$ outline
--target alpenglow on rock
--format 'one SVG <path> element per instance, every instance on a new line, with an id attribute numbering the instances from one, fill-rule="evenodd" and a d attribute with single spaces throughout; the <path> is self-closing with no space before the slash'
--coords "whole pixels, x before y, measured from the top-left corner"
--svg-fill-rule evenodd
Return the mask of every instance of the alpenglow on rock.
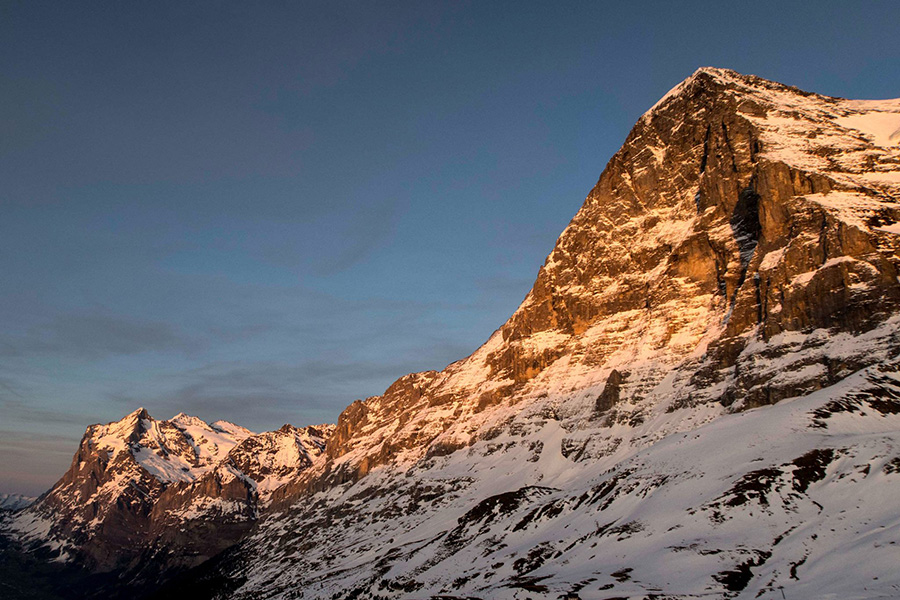
<path id="1" fill-rule="evenodd" d="M 158 594 L 190 594 L 195 598 L 447 598 L 767 597 L 818 598 L 829 592 L 843 598 L 900 596 L 900 388 L 900 282 L 900 144 L 900 100 L 866 101 L 825 97 L 729 70 L 703 68 L 680 84 L 640 118 L 539 271 L 534 287 L 509 320 L 475 353 L 443 370 L 401 376 L 383 395 L 350 404 L 333 428 L 305 430 L 315 448 L 281 469 L 260 438 L 229 428 L 234 447 L 221 454 L 188 453 L 183 479 L 157 484 L 168 471 L 136 449 L 122 458 L 147 494 L 154 548 L 188 548 L 167 519 L 222 528 L 229 549 L 165 585 Z M 80 493 L 94 493 L 77 464 L 49 495 L 6 526 L 33 543 L 56 543 L 61 557 L 102 556 L 86 546 L 64 505 Z M 256 483 L 249 496 L 232 491 L 227 476 L 239 473 Z M 133 566 L 115 565 L 126 580 L 139 581 Z M 161 567 L 155 584 L 172 575 Z M 121 543 L 113 534 L 99 546 Z"/>

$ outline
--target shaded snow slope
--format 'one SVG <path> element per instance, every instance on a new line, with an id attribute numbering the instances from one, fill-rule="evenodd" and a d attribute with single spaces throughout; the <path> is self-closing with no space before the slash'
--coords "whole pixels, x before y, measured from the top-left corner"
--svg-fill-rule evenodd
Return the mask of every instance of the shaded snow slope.
<path id="1" fill-rule="evenodd" d="M 355 484 L 313 496 L 307 504 L 271 518 L 247 540 L 241 566 L 224 564 L 236 579 L 247 579 L 229 598 L 274 598 L 293 590 L 303 590 L 302 598 L 426 598 L 444 595 L 471 598 L 645 597 L 656 592 L 670 598 L 771 596 L 781 586 L 790 598 L 884 598 L 900 596 L 900 519 L 895 500 L 900 490 L 900 379 L 894 364 L 863 370 L 826 389 L 773 406 L 721 417 L 695 429 L 670 434 L 648 448 L 615 453 L 597 460 L 576 462 L 559 453 L 567 432 L 551 411 L 552 398 L 527 421 L 532 426 L 477 442 L 467 450 L 422 463 L 401 474 L 386 466 Z M 632 430 L 633 437 L 654 436 L 658 430 L 677 431 L 696 408 L 663 413 Z"/>

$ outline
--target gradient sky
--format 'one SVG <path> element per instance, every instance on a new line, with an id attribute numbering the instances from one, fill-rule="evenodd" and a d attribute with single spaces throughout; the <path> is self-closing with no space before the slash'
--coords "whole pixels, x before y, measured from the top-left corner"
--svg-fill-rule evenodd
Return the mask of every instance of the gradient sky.
<path id="1" fill-rule="evenodd" d="M 210 420 L 227 419 L 257 430 L 333 421 L 350 401 L 381 393 L 395 378 L 412 371 L 441 368 L 471 352 L 505 321 L 528 291 L 538 268 L 636 119 L 669 89 L 703 65 L 727 67 L 827 94 L 863 99 L 900 96 L 900 2 L 613 3 L 517 2 L 91 3 L 0 2 L 0 492 L 40 493 L 65 471 L 87 424 L 117 420 L 140 405 L 161 419 L 182 411 Z"/>

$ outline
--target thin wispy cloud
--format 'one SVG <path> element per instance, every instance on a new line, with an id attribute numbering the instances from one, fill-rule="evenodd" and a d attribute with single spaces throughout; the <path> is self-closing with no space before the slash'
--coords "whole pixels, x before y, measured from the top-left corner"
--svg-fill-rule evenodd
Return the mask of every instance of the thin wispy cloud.
<path id="1" fill-rule="evenodd" d="M 45 427 L 54 425 L 83 426 L 90 424 L 85 422 L 85 414 L 81 412 L 76 412 L 63 409 L 51 409 L 40 407 L 23 399 L 0 398 L 0 413 L 5 423 L 29 424 L 33 426 L 38 425 Z"/>
<path id="2" fill-rule="evenodd" d="M 62 314 L 53 316 L 48 322 L 29 328 L 25 334 L 3 336 L 0 346 L 0 355 L 10 357 L 20 357 L 28 355 L 58 355 L 88 359 L 95 359 L 113 355 L 132 355 L 150 352 L 189 352 L 201 349 L 202 343 L 168 323 L 96 313 L 92 314 Z"/>
<path id="3" fill-rule="evenodd" d="M 334 252 L 321 255 L 316 259 L 315 270 L 319 275 L 329 275 L 346 270 L 364 260 L 386 240 L 393 236 L 398 210 L 396 201 L 389 200 L 384 202 L 366 203 L 346 213 L 347 223 L 338 238 L 343 244 L 340 248 L 333 248 Z"/>

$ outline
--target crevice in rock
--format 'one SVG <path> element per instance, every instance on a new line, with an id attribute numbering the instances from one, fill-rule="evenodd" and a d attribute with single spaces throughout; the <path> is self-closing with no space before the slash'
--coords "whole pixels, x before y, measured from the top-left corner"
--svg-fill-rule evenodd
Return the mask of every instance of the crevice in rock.
<path id="1" fill-rule="evenodd" d="M 758 162 L 757 156 L 762 152 L 762 148 L 761 144 L 758 140 L 751 137 L 749 143 L 749 152 L 750 162 L 754 164 Z"/>
<path id="2" fill-rule="evenodd" d="M 711 126 L 707 125 L 707 127 L 703 144 L 703 155 L 701 160 L 700 171 L 701 174 L 705 172 L 708 160 L 709 148 L 709 142 L 711 131 Z"/>
<path id="3" fill-rule="evenodd" d="M 749 265 L 758 244 L 761 228 L 759 217 L 759 203 L 760 197 L 753 187 L 755 181 L 751 180 L 750 185 L 741 191 L 730 220 L 732 231 L 739 250 L 740 258 L 740 274 L 731 303 L 733 307 L 738 291 L 744 283 Z"/>
<path id="4" fill-rule="evenodd" d="M 731 146 L 728 134 L 728 130 L 726 125 L 723 121 L 722 127 L 724 142 L 729 151 L 730 155 L 731 162 L 732 172 L 737 173 L 738 169 L 736 164 L 734 150 Z"/>
<path id="5" fill-rule="evenodd" d="M 759 216 L 759 203 L 760 197 L 753 187 L 753 180 L 750 185 L 741 191 L 730 220 L 731 227 L 740 251 L 741 265 L 742 270 L 745 270 L 758 243 L 761 227 Z"/>
<path id="6" fill-rule="evenodd" d="M 827 262 L 829 257 L 828 238 L 828 228 L 827 217 L 823 212 L 821 222 L 819 238 L 819 242 L 822 253 L 821 262 L 820 264 L 823 265 Z M 838 227 L 840 230 L 840 223 Z"/>

